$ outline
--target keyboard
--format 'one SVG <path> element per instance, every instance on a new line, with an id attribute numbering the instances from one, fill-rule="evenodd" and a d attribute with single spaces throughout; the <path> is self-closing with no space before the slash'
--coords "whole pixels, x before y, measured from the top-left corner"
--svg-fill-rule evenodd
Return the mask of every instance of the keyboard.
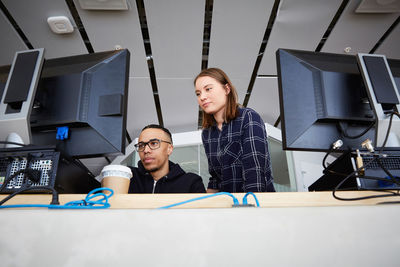
<path id="1" fill-rule="evenodd" d="M 359 189 L 375 190 L 376 189 L 400 189 L 400 185 L 393 183 L 388 175 L 381 167 L 378 162 L 373 155 L 361 154 L 365 168 L 364 169 L 364 175 L 357 178 L 357 185 Z M 400 183 L 400 150 L 394 149 L 381 151 L 381 154 L 387 155 L 379 157 L 380 164 L 391 173 L 393 177 L 398 178 Z M 367 177 L 374 177 L 387 179 L 387 181 L 382 181 L 370 179 L 367 179 Z M 355 161 L 353 157 L 354 169 L 356 169 Z"/>

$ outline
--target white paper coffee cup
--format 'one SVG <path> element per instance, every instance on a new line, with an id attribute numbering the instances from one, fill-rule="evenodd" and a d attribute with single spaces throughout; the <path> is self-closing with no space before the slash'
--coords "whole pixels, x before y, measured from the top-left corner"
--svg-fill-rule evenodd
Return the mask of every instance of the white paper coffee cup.
<path id="1" fill-rule="evenodd" d="M 132 177 L 132 173 L 130 168 L 126 166 L 120 165 L 106 165 L 102 170 L 100 175 L 101 177 L 101 183 L 102 187 L 106 187 L 111 189 L 113 190 L 115 194 L 127 194 L 129 189 L 130 179 Z"/>

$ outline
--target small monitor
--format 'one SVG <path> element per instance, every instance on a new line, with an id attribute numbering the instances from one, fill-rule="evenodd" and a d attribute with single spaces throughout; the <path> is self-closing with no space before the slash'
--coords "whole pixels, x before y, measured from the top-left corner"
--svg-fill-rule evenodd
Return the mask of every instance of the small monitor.
<path id="1" fill-rule="evenodd" d="M 390 69 L 392 73 L 392 75 L 397 87 L 397 89 L 399 92 L 400 95 L 400 60 L 398 59 L 387 59 L 387 61 L 389 65 Z"/>
<path id="2" fill-rule="evenodd" d="M 44 59 L 44 48 L 21 51 L 16 53 L 4 84 L 0 86 L 0 138 L 4 141 L 22 144 L 28 144 L 32 142 L 31 130 L 29 123 L 29 118 L 37 88 L 38 82 L 40 78 Z"/>
<path id="3" fill-rule="evenodd" d="M 352 55 L 346 55 L 284 49 L 278 49 L 277 56 L 278 78 L 282 127 L 283 148 L 289 150 L 320 151 L 330 151 L 334 143 L 340 139 L 344 145 L 337 151 L 353 150 L 361 147 L 361 143 L 368 138 L 373 141 L 375 133 L 375 116 L 370 104 L 365 86 L 359 70 L 356 57 Z"/>
<path id="4" fill-rule="evenodd" d="M 380 147 L 400 147 L 400 142 L 399 138 L 400 130 L 400 120 L 398 116 L 400 109 L 400 95 L 393 75 L 385 55 L 368 54 L 358 53 L 357 58 L 361 73 L 369 95 L 370 102 L 376 118 L 376 133 L 374 141 L 374 145 Z"/>

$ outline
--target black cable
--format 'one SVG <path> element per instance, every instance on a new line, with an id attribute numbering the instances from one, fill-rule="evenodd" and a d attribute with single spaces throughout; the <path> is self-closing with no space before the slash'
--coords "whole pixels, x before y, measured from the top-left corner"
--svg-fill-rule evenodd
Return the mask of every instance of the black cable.
<path id="1" fill-rule="evenodd" d="M 17 171 L 6 179 L 5 180 L 0 188 L 0 192 L 2 192 L 9 182 L 16 177 L 21 174 L 24 174 L 24 180 L 23 179 L 22 184 L 24 184 L 24 181 L 27 178 L 34 183 L 39 183 L 40 181 L 41 176 L 41 172 L 42 171 L 31 168 L 24 168 L 26 169 L 21 169 Z M 30 166 L 30 164 L 33 159 L 31 154 L 28 154 L 26 167 L 27 166 Z"/>
<path id="2" fill-rule="evenodd" d="M 20 170 L 11 175 L 5 179 L 5 180 L 0 188 L 0 192 L 4 191 L 3 190 L 10 181 L 22 173 L 25 173 L 26 169 L 21 169 L 23 170 Z"/>
<path id="3" fill-rule="evenodd" d="M 390 189 L 374 190 L 362 190 L 364 191 L 368 191 L 387 192 L 391 194 L 374 195 L 362 197 L 354 198 L 343 198 L 336 195 L 336 191 L 341 191 L 340 188 L 343 184 L 345 182 L 351 177 L 355 174 L 369 165 L 377 159 L 377 155 L 374 155 L 376 156 L 361 167 L 357 169 L 344 178 L 333 190 L 332 193 L 333 197 L 336 199 L 344 201 L 352 201 L 370 199 L 374 198 L 387 197 L 400 196 L 399 191 L 395 192 L 388 190 Z"/>
<path id="4" fill-rule="evenodd" d="M 394 191 L 389 189 L 375 190 L 369 190 L 367 191 L 388 192 L 388 194 L 376 195 L 354 198 L 343 198 L 336 195 L 336 193 L 345 182 L 350 178 L 373 162 L 376 161 L 383 171 L 391 178 L 391 182 L 400 185 L 400 183 L 383 165 L 379 158 L 379 154 L 382 154 L 383 150 L 385 146 L 389 136 L 393 118 L 394 114 L 400 118 L 400 114 L 396 111 L 392 111 L 385 139 L 381 148 L 378 155 L 374 155 L 374 159 L 372 159 L 365 164 L 348 175 L 333 189 L 332 194 L 335 199 L 346 201 L 350 201 L 370 199 L 374 198 L 387 197 L 400 196 L 399 190 L 396 192 L 392 192 Z M 388 182 L 388 179 L 384 178 L 373 177 L 367 176 L 363 176 L 362 179 L 369 179 L 380 180 Z M 342 131 L 343 136 L 347 134 L 339 122 L 339 127 Z M 396 201 L 386 203 L 400 203 Z M 384 204 L 387 202 L 383 202 L 379 204 Z M 370 129 L 368 129 L 363 132 L 366 132 Z"/>
<path id="5" fill-rule="evenodd" d="M 32 190 L 36 190 L 38 189 L 43 190 L 47 190 L 52 192 L 52 199 L 50 204 L 53 205 L 57 205 L 61 204 L 59 202 L 58 192 L 53 188 L 49 186 L 34 186 L 26 187 L 26 185 L 25 183 L 25 187 L 22 187 L 18 190 L 7 196 L 7 197 L 0 201 L 0 206 L 18 194 L 19 194 L 26 191 Z"/>
<path id="6" fill-rule="evenodd" d="M 363 132 L 355 136 L 352 136 L 348 135 L 346 131 L 343 126 L 343 122 L 339 122 L 338 124 L 340 132 L 341 132 L 344 137 L 351 139 L 355 139 L 359 138 L 367 133 L 375 124 L 375 122 L 374 122 L 367 127 Z"/>
<path id="7" fill-rule="evenodd" d="M 326 162 L 326 160 L 328 156 L 332 151 L 332 149 L 330 149 L 325 155 L 322 161 L 322 165 L 325 171 L 327 169 Z"/>
<path id="8" fill-rule="evenodd" d="M 400 182 L 395 178 L 394 177 L 383 165 L 379 158 L 378 157 L 377 162 L 378 164 L 381 168 L 390 178 L 392 182 L 400 186 Z"/>
<path id="9" fill-rule="evenodd" d="M 0 144 L 3 144 L 8 145 L 6 144 L 14 145 L 23 146 L 21 147 L 31 146 L 28 144 L 29 145 L 15 142 L 5 141 L 0 141 Z"/>
<path id="10" fill-rule="evenodd" d="M 386 202 L 381 202 L 377 203 L 378 205 L 387 204 L 400 204 L 400 201 L 384 201 Z M 398 192 L 397 192 L 398 194 L 400 193 Z"/>
<path id="11" fill-rule="evenodd" d="M 331 144 L 329 149 L 325 156 L 324 157 L 322 161 L 322 164 L 325 171 L 327 168 L 326 164 L 326 160 L 329 154 L 331 153 L 335 150 L 339 148 L 343 145 L 342 141 L 340 139 Z"/>
<path id="12" fill-rule="evenodd" d="M 388 127 L 384 141 L 381 147 L 380 152 L 381 153 L 387 142 L 390 132 L 392 124 L 393 117 L 396 113 L 397 116 L 399 116 L 397 112 L 391 112 L 391 114 Z"/>

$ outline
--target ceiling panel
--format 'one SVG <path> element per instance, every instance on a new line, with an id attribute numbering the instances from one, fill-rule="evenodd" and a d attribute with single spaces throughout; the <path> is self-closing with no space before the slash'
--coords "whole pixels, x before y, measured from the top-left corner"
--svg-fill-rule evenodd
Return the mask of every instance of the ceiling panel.
<path id="1" fill-rule="evenodd" d="M 276 77 L 258 77 L 255 81 L 251 96 L 248 103 L 247 107 L 251 108 L 258 112 L 266 124 L 267 123 L 273 125 L 277 119 L 280 115 L 279 103 L 279 99 L 278 82 Z"/>
<path id="2" fill-rule="evenodd" d="M 398 24 L 375 52 L 375 54 L 383 54 L 387 56 L 389 58 L 393 58 L 400 59 L 400 24 Z"/>
<path id="3" fill-rule="evenodd" d="M 15 54 L 15 52 L 28 49 L 25 44 L 3 13 L 0 10 L 0 23 L 1 43 L 0 66 L 7 65 L 11 64 Z"/>
<path id="4" fill-rule="evenodd" d="M 363 53 L 368 53 L 393 23 L 399 15 L 398 13 L 392 14 L 362 14 L 354 12 L 360 2 L 355 0 L 349 2 L 321 50 L 322 52 L 343 53 L 346 46 L 351 48 L 350 54 Z"/>
<path id="5" fill-rule="evenodd" d="M 278 48 L 284 48 L 306 50 L 314 51 L 317 47 L 320 41 L 332 20 L 340 5 L 343 0 L 325 0 L 321 1 L 311 0 L 282 0 L 279 9 L 277 16 L 274 23 L 258 73 L 260 75 L 276 75 L 276 57 L 275 53 Z"/>
<path id="6" fill-rule="evenodd" d="M 131 54 L 130 77 L 149 77 L 148 67 L 146 60 L 146 56 L 140 25 L 136 4 L 134 0 L 128 0 L 130 4 L 129 10 L 114 11 L 112 10 L 107 11 L 95 10 L 84 10 L 80 8 L 79 0 L 75 0 L 75 4 L 90 41 L 95 52 L 113 50 L 117 44 L 118 45 L 129 50 Z"/>
<path id="7" fill-rule="evenodd" d="M 23 0 L 4 0 L 2 1 L 24 33 L 34 48 L 45 48 L 45 57 L 50 58 L 82 54 L 88 53 L 80 34 L 76 29 L 71 33 L 62 35 L 53 33 L 47 23 L 47 18 L 53 16 L 66 16 L 74 24 L 73 20 L 65 1 L 63 0 L 31 0 L 27 1 Z"/>
<path id="8" fill-rule="evenodd" d="M 201 70 L 202 47 L 204 18 L 205 0 L 144 0 L 145 5 L 147 21 L 155 69 L 157 78 L 189 78 L 193 79 Z"/>
<path id="9" fill-rule="evenodd" d="M 238 102 L 242 104 L 246 95 L 249 84 L 249 79 L 237 78 L 231 78 L 231 81 L 235 87 L 236 90 L 238 95 Z M 229 73 L 226 74 L 230 77 L 231 77 Z"/>
<path id="10" fill-rule="evenodd" d="M 231 79 L 242 79 L 248 81 L 245 88 L 246 92 L 262 42 L 274 2 L 273 0 L 257 0 L 251 1 L 233 0 L 214 0 L 209 53 L 208 67 L 217 67 L 223 69 Z"/>
<path id="11" fill-rule="evenodd" d="M 127 129 L 132 139 L 137 138 L 140 132 L 143 127 L 149 124 L 158 124 L 158 120 L 151 85 L 150 78 L 129 78 L 128 106 Z"/>
<path id="12" fill-rule="evenodd" d="M 176 133 L 179 132 L 197 130 L 198 114 L 199 107 L 198 105 L 192 78 L 188 78 L 186 79 L 157 79 L 158 86 L 164 125 L 166 127 L 172 132 Z"/>

